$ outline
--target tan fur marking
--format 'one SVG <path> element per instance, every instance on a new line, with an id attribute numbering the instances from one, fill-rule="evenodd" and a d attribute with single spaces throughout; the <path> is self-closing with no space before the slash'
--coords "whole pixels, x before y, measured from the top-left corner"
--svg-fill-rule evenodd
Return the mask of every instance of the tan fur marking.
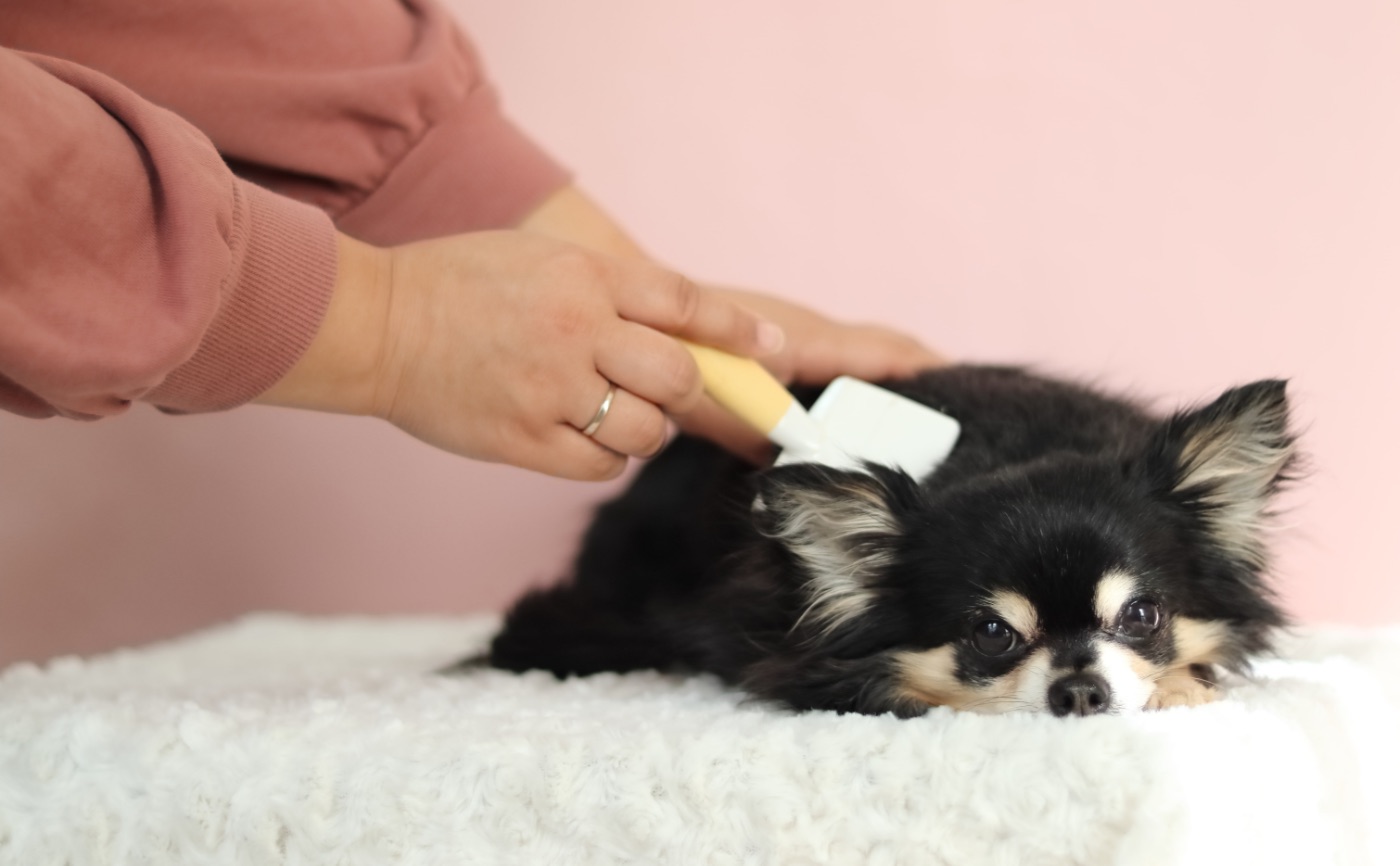
<path id="1" fill-rule="evenodd" d="M 932 649 L 918 652 L 908 651 L 895 653 L 893 657 L 898 670 L 897 679 L 901 696 L 932 706 L 949 706 L 958 708 L 966 697 L 967 686 L 957 679 L 955 653 L 952 645 L 945 645 Z"/>
<path id="2" fill-rule="evenodd" d="M 1199 620 L 1185 617 L 1177 617 L 1172 622 L 1173 636 L 1176 648 L 1176 659 L 1173 666 L 1157 674 L 1155 691 L 1147 703 L 1147 709 L 1161 709 L 1177 706 L 1196 706 L 1216 700 L 1220 694 L 1212 684 L 1201 681 L 1191 670 L 1191 665 L 1210 665 L 1218 662 L 1228 634 L 1228 625 L 1224 622 Z"/>
<path id="3" fill-rule="evenodd" d="M 1146 708 L 1156 710 L 1179 706 L 1195 706 L 1211 702 L 1218 698 L 1218 689 L 1195 678 L 1190 672 L 1189 667 L 1178 667 L 1173 669 L 1157 681 L 1155 690 L 1147 702 Z"/>
<path id="4" fill-rule="evenodd" d="M 1029 702 L 1023 694 L 1023 680 L 1039 676 L 1044 680 L 1044 670 L 1048 668 L 1048 653 L 1043 650 L 1035 651 L 1013 671 L 983 687 L 972 686 L 957 679 L 955 650 L 951 644 L 925 651 L 896 653 L 893 657 L 898 669 L 899 694 L 906 699 L 931 706 L 945 706 L 955 709 L 991 714 L 1020 710 L 1040 711 L 1044 709 L 1043 685 L 1036 685 L 1036 703 Z"/>
<path id="5" fill-rule="evenodd" d="M 1034 605 L 1024 596 L 1008 590 L 998 590 L 989 598 L 988 606 L 1002 618 L 1027 641 L 1034 641 L 1039 633 L 1039 617 Z"/>
<path id="6" fill-rule="evenodd" d="M 1106 627 L 1112 627 L 1116 622 L 1123 607 L 1137 591 L 1137 581 L 1129 574 L 1119 571 L 1111 571 L 1104 574 L 1096 587 L 1094 604 L 1101 623 Z"/>
<path id="7" fill-rule="evenodd" d="M 1134 652 L 1128 651 L 1125 656 L 1134 674 L 1146 681 L 1150 681 L 1161 675 L 1164 669 Z"/>
<path id="8" fill-rule="evenodd" d="M 1220 653 L 1225 644 L 1229 626 L 1225 622 L 1200 620 L 1184 617 L 1177 617 L 1172 620 L 1173 636 L 1176 648 L 1176 666 L 1188 666 L 1192 664 L 1214 664 L 1220 660 Z"/>

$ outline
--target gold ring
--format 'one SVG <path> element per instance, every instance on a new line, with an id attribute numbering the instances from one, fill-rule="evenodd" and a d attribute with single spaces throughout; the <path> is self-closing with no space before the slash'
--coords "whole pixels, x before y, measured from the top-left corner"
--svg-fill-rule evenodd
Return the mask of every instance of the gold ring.
<path id="1" fill-rule="evenodd" d="M 592 419 L 581 431 L 583 435 L 592 437 L 601 426 L 610 410 L 617 390 L 616 385 L 610 383 L 609 389 Z"/>

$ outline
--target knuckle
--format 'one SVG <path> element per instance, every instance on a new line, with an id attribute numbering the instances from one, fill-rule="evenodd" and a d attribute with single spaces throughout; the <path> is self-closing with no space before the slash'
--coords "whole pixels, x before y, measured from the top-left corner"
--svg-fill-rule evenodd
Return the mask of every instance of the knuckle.
<path id="1" fill-rule="evenodd" d="M 580 248 L 570 248 L 554 253 L 548 264 L 553 278 L 572 287 L 591 285 L 605 285 L 610 282 L 611 276 L 608 264 L 603 258 Z"/>
<path id="2" fill-rule="evenodd" d="M 536 311 L 548 337 L 574 338 L 593 334 L 611 303 L 607 300 L 614 277 L 607 262 L 583 250 L 567 250 L 555 254 L 544 266 L 541 290 L 535 295 Z"/>
<path id="3" fill-rule="evenodd" d="M 675 306 L 676 324 L 682 326 L 692 323 L 697 317 L 702 300 L 702 290 L 697 284 L 682 275 L 673 274 L 671 292 Z"/>
<path id="4" fill-rule="evenodd" d="M 591 310 L 576 299 L 565 296 L 546 303 L 539 317 L 547 338 L 569 340 L 590 334 L 594 329 L 594 317 Z"/>
<path id="5" fill-rule="evenodd" d="M 658 363 L 658 373 L 667 391 L 668 402 L 680 401 L 698 393 L 701 386 L 700 372 L 696 364 L 689 354 L 677 348 L 675 352 L 668 352 L 664 359 Z"/>
<path id="6" fill-rule="evenodd" d="M 639 438 L 641 444 L 637 452 L 641 456 L 651 456 L 659 452 L 666 444 L 669 431 L 665 416 L 659 412 L 652 412 L 642 423 Z"/>
<path id="7" fill-rule="evenodd" d="M 601 481 L 610 480 L 619 476 L 625 468 L 627 461 L 625 457 L 600 448 L 587 458 L 582 467 L 586 479 Z"/>

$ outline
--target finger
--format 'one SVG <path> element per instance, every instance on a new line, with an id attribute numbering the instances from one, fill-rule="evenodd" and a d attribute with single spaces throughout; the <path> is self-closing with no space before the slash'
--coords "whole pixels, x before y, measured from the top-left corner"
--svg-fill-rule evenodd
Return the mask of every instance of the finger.
<path id="1" fill-rule="evenodd" d="M 666 417 L 658 407 L 619 387 L 615 393 L 609 409 L 601 424 L 592 435 L 593 441 L 616 453 L 638 457 L 649 457 L 660 451 L 667 441 L 669 431 Z"/>
<path id="2" fill-rule="evenodd" d="M 589 378 L 590 382 L 586 386 L 573 390 L 577 397 L 569 401 L 573 407 L 564 411 L 564 420 L 587 436 L 591 436 L 610 412 L 620 389 L 612 382 L 594 372 Z"/>
<path id="3" fill-rule="evenodd" d="M 602 481 L 614 479 L 623 473 L 628 463 L 627 457 L 610 450 L 567 424 L 561 423 L 534 443 L 528 454 L 518 455 L 509 463 L 565 479 L 587 481 Z"/>
<path id="4" fill-rule="evenodd" d="M 748 357 L 764 357 L 780 350 L 785 339 L 781 328 L 740 305 L 694 283 L 681 275 L 643 263 L 630 263 L 616 284 L 614 301 L 620 316 L 668 333 Z"/>
<path id="5" fill-rule="evenodd" d="M 691 354 L 674 338 L 644 325 L 625 321 L 619 323 L 605 334 L 595 355 L 598 373 L 639 397 L 660 407 L 670 414 L 684 414 L 695 408 L 703 393 L 704 385 L 698 368 Z"/>
<path id="6" fill-rule="evenodd" d="M 842 329 L 836 338 L 815 346 L 804 347 L 795 360 L 796 380 L 805 384 L 821 384 L 842 374 L 873 381 L 883 379 L 909 377 L 923 370 L 945 365 L 947 360 L 907 335 L 878 326 L 849 326 Z"/>
<path id="7" fill-rule="evenodd" d="M 774 448 L 761 434 L 718 405 L 710 397 L 704 397 L 693 411 L 676 419 L 678 426 L 687 433 L 709 439 L 730 452 L 756 466 L 766 466 L 773 458 Z"/>
<path id="8" fill-rule="evenodd" d="M 892 364 L 902 366 L 904 374 L 911 375 L 919 371 L 948 365 L 950 361 L 948 357 L 930 348 L 916 338 L 884 327 L 874 326 L 872 339 L 891 346 Z"/>

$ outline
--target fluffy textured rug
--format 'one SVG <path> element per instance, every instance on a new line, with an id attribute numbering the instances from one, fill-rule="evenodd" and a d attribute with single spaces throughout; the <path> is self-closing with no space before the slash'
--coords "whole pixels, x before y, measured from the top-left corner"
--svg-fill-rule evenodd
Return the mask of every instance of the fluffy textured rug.
<path id="1" fill-rule="evenodd" d="M 259 616 L 173 642 L 92 659 L 12 667 L 0 676 L 0 863 L 29 865 L 118 863 L 557 864 L 628 863 L 935 864 L 1400 863 L 1394 835 L 1400 762 L 1400 630 L 1304 632 L 1217 705 L 1121 717 L 1066 720 L 1030 715 L 987 717 L 938 710 L 916 720 L 791 713 L 752 703 L 713 680 L 641 674 L 559 682 L 543 674 L 516 676 L 486 670 L 450 679 L 429 671 L 485 643 L 494 620 L 333 619 Z"/>

